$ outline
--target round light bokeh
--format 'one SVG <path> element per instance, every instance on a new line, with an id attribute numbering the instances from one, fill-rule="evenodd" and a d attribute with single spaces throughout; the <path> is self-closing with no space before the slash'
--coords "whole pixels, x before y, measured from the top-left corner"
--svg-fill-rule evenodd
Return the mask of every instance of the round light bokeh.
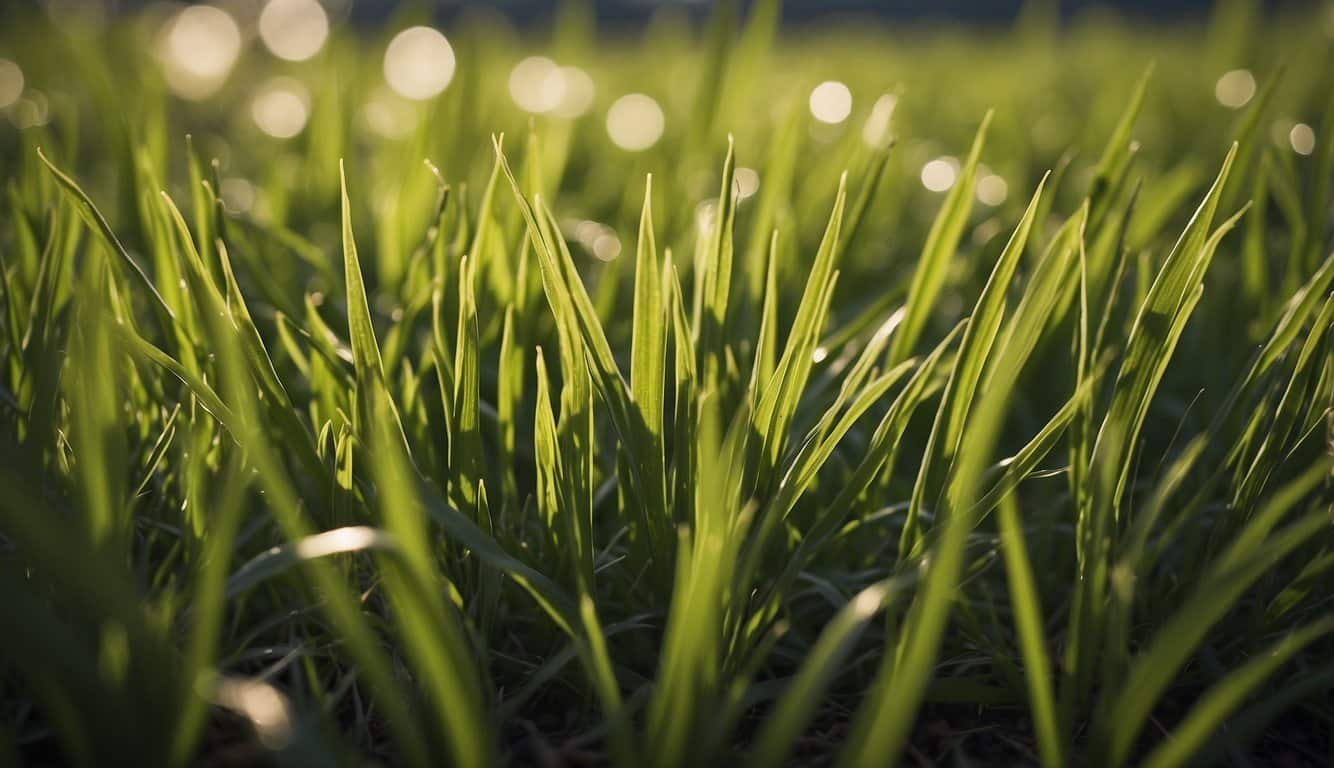
<path id="1" fill-rule="evenodd" d="M 268 0 L 258 19 L 259 35 L 266 48 L 277 57 L 289 61 L 304 61 L 316 55 L 326 42 L 329 32 L 329 18 L 322 5 L 316 0 Z"/>
<path id="2" fill-rule="evenodd" d="M 564 95 L 560 103 L 551 113 L 557 116 L 570 119 L 579 117 L 588 112 L 593 104 L 595 93 L 595 87 L 594 82 L 587 72 L 577 66 L 562 66 L 560 70 L 564 80 Z"/>
<path id="3" fill-rule="evenodd" d="M 310 95 L 308 89 L 299 81 L 285 77 L 277 77 L 265 83 L 251 101 L 251 115 L 257 126 L 266 134 L 276 138 L 285 139 L 298 135 L 304 128 L 310 116 Z"/>
<path id="4" fill-rule="evenodd" d="M 454 74 L 456 63 L 454 52 L 445 36 L 437 30 L 427 26 L 415 26 L 402 31 L 393 38 L 386 49 L 383 66 L 385 80 L 394 91 L 404 97 L 415 100 L 425 100 L 435 97 L 448 86 Z"/>
<path id="5" fill-rule="evenodd" d="M 759 188 L 760 180 L 758 172 L 748 167 L 738 167 L 734 174 L 734 180 L 738 202 L 746 200 L 756 194 Z"/>
<path id="6" fill-rule="evenodd" d="M 1256 82 L 1251 72 L 1245 69 L 1236 69 L 1223 74 L 1217 81 L 1215 85 L 1215 96 L 1218 102 L 1224 106 L 1233 109 L 1239 109 L 1248 103 L 1254 95 L 1256 90 Z"/>
<path id="7" fill-rule="evenodd" d="M 586 72 L 576 66 L 562 66 L 546 56 L 533 56 L 522 60 L 512 69 L 508 82 L 508 88 L 512 99 L 519 108 L 532 114 L 549 114 L 564 118 L 573 118 L 581 116 L 591 108 L 595 93 L 594 82 Z"/>
<path id="8" fill-rule="evenodd" d="M 561 69 L 552 59 L 542 56 L 532 56 L 522 60 L 512 69 L 508 84 L 510 94 L 516 105 L 525 111 L 537 114 L 549 113 L 556 109 L 564 99 L 566 87 L 565 79 Z"/>
<path id="9" fill-rule="evenodd" d="M 12 61 L 5 59 L 0 59 L 0 110 L 17 102 L 23 93 L 25 85 L 25 78 L 19 65 Z"/>
<path id="10" fill-rule="evenodd" d="M 609 137 L 619 147 L 628 151 L 643 151 L 653 146 L 661 137 L 665 128 L 665 117 L 661 108 L 655 100 L 644 94 L 634 93 L 620 97 L 607 112 L 606 125 Z"/>
<path id="11" fill-rule="evenodd" d="M 242 40 L 240 28 L 231 15 L 218 7 L 207 5 L 195 5 L 183 9 L 168 21 L 159 42 L 159 52 L 168 86 L 179 96 L 189 99 L 203 99 L 213 94 L 225 81 L 240 54 Z"/>
<path id="12" fill-rule="evenodd" d="M 1305 123 L 1295 123 L 1288 134 L 1289 144 L 1296 153 L 1303 155 L 1310 155 L 1314 152 L 1316 141 L 1315 133 L 1312 127 Z"/>
<path id="13" fill-rule="evenodd" d="M 255 203 L 257 195 L 255 187 L 246 179 L 237 177 L 230 177 L 220 180 L 220 197 L 224 207 L 229 213 L 238 214 L 249 212 Z"/>
<path id="14" fill-rule="evenodd" d="M 829 124 L 838 124 L 843 122 L 851 115 L 852 105 L 852 93 L 844 83 L 837 81 L 825 81 L 816 86 L 811 92 L 809 99 L 809 106 L 811 113 L 818 121 Z"/>
<path id="15" fill-rule="evenodd" d="M 1008 185 L 1003 178 L 995 174 L 986 174 L 977 181 L 975 192 L 978 201 L 987 206 L 999 206 L 1008 198 Z"/>
<path id="16" fill-rule="evenodd" d="M 944 192 L 950 189 L 957 180 L 958 172 L 958 160 L 952 157 L 945 156 L 931 160 L 925 164 L 921 170 L 920 177 L 921 182 L 926 189 L 933 192 Z"/>

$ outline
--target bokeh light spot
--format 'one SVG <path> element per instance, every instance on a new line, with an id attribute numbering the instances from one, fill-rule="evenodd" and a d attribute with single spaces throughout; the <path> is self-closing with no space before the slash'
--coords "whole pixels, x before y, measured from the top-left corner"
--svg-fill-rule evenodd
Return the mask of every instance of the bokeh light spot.
<path id="1" fill-rule="evenodd" d="M 23 92 L 25 83 L 24 75 L 19 65 L 12 61 L 5 59 L 0 59 L 0 110 L 17 102 Z"/>
<path id="2" fill-rule="evenodd" d="M 620 255 L 622 247 L 619 238 L 609 230 L 598 235 L 593 241 L 592 247 L 593 255 L 599 260 L 605 262 L 613 261 Z"/>
<path id="3" fill-rule="evenodd" d="M 736 187 L 738 201 L 744 200 L 754 195 L 758 191 L 760 182 L 759 174 L 754 169 L 747 167 L 738 167 L 735 171 L 734 176 L 734 180 Z"/>
<path id="4" fill-rule="evenodd" d="M 263 8 L 258 21 L 258 28 L 261 39 L 270 52 L 282 59 L 290 61 L 302 61 L 313 57 L 323 46 L 329 34 L 329 21 L 325 10 L 317 0 L 270 0 Z"/>
<path id="5" fill-rule="evenodd" d="M 22 97 L 7 110 L 10 121 L 16 128 L 23 129 L 37 127 L 47 124 L 50 118 L 50 108 L 49 101 L 45 94 L 29 88 Z"/>
<path id="6" fill-rule="evenodd" d="M 578 117 L 586 113 L 592 107 L 595 95 L 595 87 L 594 82 L 587 72 L 577 66 L 563 66 L 561 70 L 564 82 L 564 94 L 560 104 L 552 112 L 557 116 L 570 119 Z"/>
<path id="7" fill-rule="evenodd" d="M 437 30 L 423 26 L 416 26 L 402 31 L 393 38 L 386 49 L 383 66 L 385 80 L 394 91 L 407 98 L 415 100 L 426 100 L 438 95 L 448 86 L 454 74 L 456 63 L 454 52 L 445 36 Z"/>
<path id="8" fill-rule="evenodd" d="M 653 146 L 661 137 L 665 128 L 665 117 L 661 108 L 655 100 L 645 94 L 633 93 L 621 97 L 614 102 L 608 111 L 606 121 L 607 133 L 615 145 L 629 151 L 643 151 Z"/>
<path id="9" fill-rule="evenodd" d="M 537 114 L 543 114 L 551 112 L 560 106 L 565 97 L 566 85 L 564 71 L 552 59 L 541 56 L 534 56 L 523 59 L 512 69 L 509 80 L 509 92 L 515 104 L 525 111 Z"/>
<path id="10" fill-rule="evenodd" d="M 1215 84 L 1215 96 L 1218 102 L 1224 106 L 1233 109 L 1238 109 L 1248 103 L 1254 95 L 1256 90 L 1256 83 L 1251 71 L 1244 69 L 1236 69 L 1222 75 Z"/>
<path id="11" fill-rule="evenodd" d="M 933 192 L 944 192 L 951 188 L 957 179 L 958 171 L 958 164 L 955 158 L 949 156 L 934 159 L 924 164 L 920 174 L 921 182 L 926 189 Z"/>
<path id="12" fill-rule="evenodd" d="M 1305 123 L 1296 123 L 1290 130 L 1288 137 L 1292 149 L 1300 155 L 1309 155 L 1313 153 L 1315 148 L 1316 138 L 1313 128 Z"/>
<path id="13" fill-rule="evenodd" d="M 251 114 L 257 126 L 265 133 L 276 138 L 290 138 L 300 133 L 308 121 L 310 109 L 310 95 L 304 85 L 290 78 L 281 77 L 270 80 L 258 91 L 251 103 Z"/>
<path id="14" fill-rule="evenodd" d="M 225 81 L 240 53 L 242 41 L 240 29 L 233 17 L 218 7 L 207 5 L 195 5 L 183 9 L 166 24 L 159 51 L 168 85 L 176 94 L 188 99 L 203 99 L 213 94 Z"/>
<path id="15" fill-rule="evenodd" d="M 1006 200 L 1008 193 L 1008 185 L 1002 177 L 994 174 L 988 174 L 978 180 L 975 191 L 978 201 L 989 206 L 998 206 Z"/>
<path id="16" fill-rule="evenodd" d="M 836 81 L 826 81 L 816 86 L 812 91 L 809 98 L 809 107 L 812 114 L 819 121 L 830 124 L 836 124 L 841 123 L 847 119 L 851 112 L 852 106 L 852 93 L 844 83 Z"/>
<path id="17" fill-rule="evenodd" d="M 371 134 L 390 139 L 400 138 L 410 134 L 417 124 L 419 110 L 413 102 L 407 100 L 385 87 L 377 87 L 361 110 L 360 121 L 363 128 Z"/>
<path id="18" fill-rule="evenodd" d="M 251 210 L 255 203 L 257 195 L 255 187 L 246 179 L 237 177 L 229 177 L 221 180 L 220 185 L 220 196 L 224 207 L 229 213 L 238 214 L 245 213 Z"/>

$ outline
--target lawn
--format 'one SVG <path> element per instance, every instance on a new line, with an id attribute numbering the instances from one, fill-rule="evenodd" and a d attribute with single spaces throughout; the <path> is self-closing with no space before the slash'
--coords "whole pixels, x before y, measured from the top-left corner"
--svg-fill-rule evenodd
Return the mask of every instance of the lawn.
<path id="1" fill-rule="evenodd" d="M 1062 17 L 1040 2 L 1005 24 L 902 25 L 844 17 L 781 25 L 776 1 L 662 9 L 645 26 L 600 26 L 589 5 L 565 4 L 547 21 L 522 26 L 480 5 L 436 17 L 409 5 L 372 24 L 349 17 L 347 2 L 272 0 L 105 10 L 93 3 L 5 4 L 0 13 L 0 761 L 0 765 L 754 765 L 1320 766 L 1334 761 L 1334 6 L 1222 2 L 1204 19 L 1151 23 L 1096 9 Z"/>

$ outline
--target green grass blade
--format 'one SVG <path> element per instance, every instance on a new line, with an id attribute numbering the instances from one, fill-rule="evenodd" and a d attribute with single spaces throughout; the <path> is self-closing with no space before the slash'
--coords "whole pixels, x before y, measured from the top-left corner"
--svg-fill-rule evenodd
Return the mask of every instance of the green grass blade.
<path id="1" fill-rule="evenodd" d="M 1027 242 L 1028 236 L 1046 181 L 1044 176 L 996 263 L 968 321 L 954 366 L 923 454 L 900 544 L 900 552 L 910 551 L 917 544 L 918 520 L 930 480 L 930 473 L 939 453 L 939 463 L 946 468 L 952 462 L 962 436 L 964 422 L 1002 322 L 1007 291 Z"/>
<path id="2" fill-rule="evenodd" d="M 107 221 L 90 198 L 73 179 L 56 168 L 39 149 L 37 154 L 73 204 L 79 215 L 93 231 L 97 233 L 110 250 L 124 262 L 138 278 L 153 299 L 160 314 L 168 320 L 175 320 L 175 315 L 160 294 L 147 274 L 122 245 Z M 170 323 L 164 323 L 164 329 L 170 326 Z"/>
<path id="3" fill-rule="evenodd" d="M 826 689 L 832 684 L 852 651 L 859 636 L 893 596 L 891 582 L 879 582 L 859 592 L 831 619 L 805 657 L 796 674 L 762 726 L 748 757 L 747 764 L 759 768 L 784 764 L 789 758 L 793 746 L 810 721 Z"/>
<path id="4" fill-rule="evenodd" d="M 1136 660 L 1121 685 L 1105 694 L 1108 702 L 1093 734 L 1110 766 L 1125 763 L 1139 733 L 1162 694 L 1212 626 L 1231 608 L 1236 600 L 1272 566 L 1328 524 L 1328 509 L 1319 505 L 1277 533 L 1267 536 L 1262 533 L 1319 484 L 1329 472 L 1329 460 L 1318 462 L 1287 487 L 1280 491 L 1199 581 L 1191 596 L 1156 634 L 1141 656 Z"/>
<path id="5" fill-rule="evenodd" d="M 1246 698 L 1263 684 L 1282 666 L 1306 646 L 1334 630 L 1334 617 L 1325 617 L 1288 634 L 1250 661 L 1233 671 L 1207 691 L 1182 722 L 1169 735 L 1166 741 L 1149 754 L 1144 763 L 1147 768 L 1168 768 L 1190 764 L 1194 756 L 1223 722 Z"/>
<path id="6" fill-rule="evenodd" d="M 968 155 L 955 183 L 944 200 L 927 236 L 907 298 L 907 312 L 889 353 L 890 364 L 899 362 L 911 355 L 926 325 L 944 281 L 972 207 L 976 170 L 993 113 L 989 111 L 981 122 Z"/>
<path id="7" fill-rule="evenodd" d="M 1025 534 L 1013 496 L 1005 496 L 1000 503 L 998 517 L 1001 545 L 1015 617 L 1015 622 L 1024 668 L 1042 766 L 1049 768 L 1064 765 L 1063 744 L 1056 711 L 1051 662 L 1044 633 L 1041 603 L 1034 577 L 1032 564 L 1025 543 Z"/>
<path id="8" fill-rule="evenodd" d="M 635 269 L 631 353 L 631 395 L 643 432 L 645 466 L 641 469 L 651 515 L 662 517 L 667 513 L 664 419 L 668 314 L 663 299 L 663 266 L 658 257 L 652 215 L 652 176 L 646 179 L 643 209 L 641 215 Z"/>
<path id="9" fill-rule="evenodd" d="M 345 170 L 340 162 L 341 208 L 342 236 L 349 331 L 354 366 L 359 384 L 364 387 L 372 379 L 383 380 L 383 367 L 371 317 L 363 273 L 358 257 L 351 216 L 351 205 L 348 198 Z"/>

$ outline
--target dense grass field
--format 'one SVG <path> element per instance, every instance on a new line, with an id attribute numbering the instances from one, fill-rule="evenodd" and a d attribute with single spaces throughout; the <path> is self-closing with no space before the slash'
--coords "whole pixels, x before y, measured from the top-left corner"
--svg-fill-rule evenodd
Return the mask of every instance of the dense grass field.
<path id="1" fill-rule="evenodd" d="M 343 4 L 277 0 L 99 14 L 93 4 L 3 5 L 0 35 L 0 763 L 43 765 L 837 765 L 1331 765 L 1334 745 L 1334 8 L 1309 4 L 1277 15 L 1234 1 L 1201 22 L 1156 27 L 1098 12 L 1061 20 L 1039 4 L 1005 27 L 902 28 L 858 21 L 782 28 L 774 2 L 692 18 L 665 10 L 643 29 L 600 30 L 581 6 L 565 6 L 548 26 L 517 30 L 496 11 L 469 9 L 442 22 L 408 9 L 373 27 L 348 25 Z"/>

